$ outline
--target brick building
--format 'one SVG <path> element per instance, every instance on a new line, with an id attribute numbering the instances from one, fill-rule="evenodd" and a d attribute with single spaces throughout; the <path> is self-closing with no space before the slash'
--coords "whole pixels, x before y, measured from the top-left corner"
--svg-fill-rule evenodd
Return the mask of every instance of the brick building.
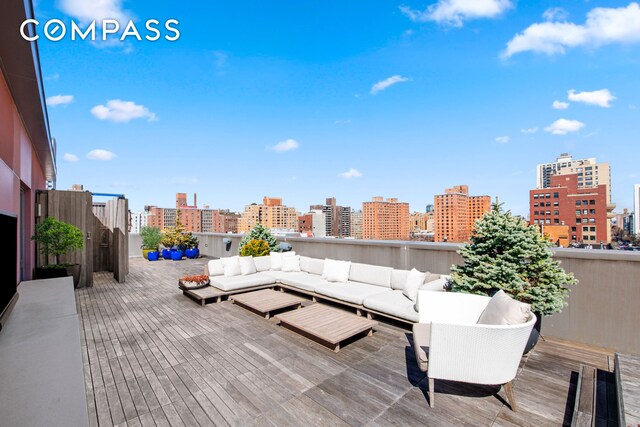
<path id="1" fill-rule="evenodd" d="M 247 205 L 238 222 L 238 232 L 243 233 L 248 232 L 255 224 L 260 223 L 267 228 L 283 230 L 296 231 L 298 227 L 298 214 L 295 208 L 282 205 L 282 198 L 263 197 L 263 205 L 254 204 Z"/>
<path id="2" fill-rule="evenodd" d="M 611 229 L 610 218 L 613 217 L 612 210 L 616 207 L 608 202 L 608 187 L 604 184 L 588 188 L 580 188 L 577 174 L 551 175 L 548 188 L 530 190 L 530 223 L 539 225 L 544 234 L 545 226 L 565 225 L 570 229 L 568 234 L 570 243 L 583 243 L 587 244 L 606 243 L 611 242 Z"/>
<path id="3" fill-rule="evenodd" d="M 311 211 L 319 210 L 322 211 L 325 217 L 325 236 L 344 237 L 349 237 L 351 234 L 351 208 L 347 206 L 343 206 L 337 205 L 335 196 L 330 198 L 326 198 L 325 205 L 313 205 L 309 207 Z"/>
<path id="4" fill-rule="evenodd" d="M 145 206 L 145 210 L 147 215 L 147 225 L 163 229 L 170 227 L 175 227 L 178 217 L 187 231 L 196 232 L 202 232 L 235 233 L 239 230 L 237 226 L 239 214 L 224 210 L 209 209 L 206 205 L 204 209 L 197 208 L 197 197 L 194 193 L 194 204 L 191 206 L 187 204 L 187 200 L 186 193 L 176 193 L 176 208 L 162 208 L 155 206 Z"/>
<path id="5" fill-rule="evenodd" d="M 313 234 L 313 216 L 310 212 L 306 214 L 298 216 L 298 227 L 297 231 L 300 233 Z"/>
<path id="6" fill-rule="evenodd" d="M 469 196 L 468 185 L 459 185 L 445 190 L 445 194 L 434 196 L 434 242 L 466 242 L 470 239 L 473 229 L 475 221 L 491 210 L 491 200 L 489 196 Z"/>
<path id="7" fill-rule="evenodd" d="M 405 202 L 398 202 L 396 198 L 388 198 L 385 200 L 381 197 L 373 197 L 372 201 L 368 202 L 363 202 L 362 217 L 362 235 L 363 239 L 387 240 L 408 240 L 410 233 L 410 221 L 409 204 Z"/>

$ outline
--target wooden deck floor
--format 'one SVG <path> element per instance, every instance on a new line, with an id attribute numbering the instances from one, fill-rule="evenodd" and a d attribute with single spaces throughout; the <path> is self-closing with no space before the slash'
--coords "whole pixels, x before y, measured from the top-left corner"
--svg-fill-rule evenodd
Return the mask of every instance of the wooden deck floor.
<path id="1" fill-rule="evenodd" d="M 121 425 L 241 425 L 266 426 L 277 425 L 334 426 L 353 425 L 434 425 L 557 426 L 571 420 L 575 385 L 580 363 L 587 363 L 609 372 L 613 367 L 612 354 L 558 342 L 542 341 L 524 363 L 515 386 L 520 412 L 514 413 L 506 406 L 504 393 L 495 388 L 436 380 L 436 407 L 431 409 L 426 398 L 427 379 L 416 367 L 409 329 L 381 321 L 373 336 L 357 340 L 336 353 L 229 302 L 200 306 L 184 296 L 177 286 L 178 277 L 187 273 L 201 273 L 205 260 L 163 261 L 152 263 L 142 259 L 132 259 L 127 283 L 119 284 L 108 274 L 95 274 L 94 287 L 77 290 L 76 295 L 81 321 L 86 390 L 91 424 L 100 426 Z"/>

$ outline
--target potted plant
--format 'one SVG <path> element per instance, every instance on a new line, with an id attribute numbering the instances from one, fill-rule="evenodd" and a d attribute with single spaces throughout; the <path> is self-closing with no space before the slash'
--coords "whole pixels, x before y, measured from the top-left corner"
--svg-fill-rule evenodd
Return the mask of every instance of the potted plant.
<path id="1" fill-rule="evenodd" d="M 162 241 L 163 237 L 161 232 L 158 228 L 149 226 L 145 226 L 141 229 L 140 233 L 142 240 L 142 251 L 144 259 L 149 259 L 147 255 L 151 252 L 156 252 L 156 254 L 152 255 L 152 261 L 158 259 L 157 253 L 159 245 Z"/>
<path id="2" fill-rule="evenodd" d="M 276 239 L 270 232 L 270 230 L 258 222 L 250 231 L 243 236 L 240 242 L 239 247 L 239 253 L 241 253 L 243 248 L 249 241 L 254 240 L 260 240 L 264 241 L 268 244 L 269 248 L 269 252 L 277 251 L 278 247 L 278 243 Z"/>
<path id="3" fill-rule="evenodd" d="M 78 286 L 80 275 L 80 265 L 76 264 L 60 263 L 60 255 L 84 248 L 84 235 L 80 229 L 66 222 L 60 221 L 53 217 L 48 217 L 37 225 L 35 235 L 31 237 L 39 246 L 40 252 L 45 255 L 48 263 L 49 256 L 53 256 L 55 260 L 55 264 L 50 264 L 36 268 L 36 277 L 40 279 L 59 277 L 73 276 L 74 287 Z"/>
<path id="4" fill-rule="evenodd" d="M 162 254 L 163 259 L 172 259 L 172 255 L 171 253 L 172 249 L 176 247 L 177 241 L 177 237 L 178 233 L 176 232 L 175 227 L 170 227 L 162 230 L 162 238 L 161 243 L 163 247 Z"/>
<path id="5" fill-rule="evenodd" d="M 199 255 L 199 250 L 198 246 L 200 241 L 190 232 L 184 234 L 184 243 L 186 247 L 185 253 L 186 257 L 190 259 L 196 259 Z"/>
<path id="6" fill-rule="evenodd" d="M 253 239 L 249 241 L 241 248 L 240 253 L 241 256 L 250 256 L 257 257 L 266 256 L 270 253 L 269 249 L 269 245 L 266 240 Z"/>
<path id="7" fill-rule="evenodd" d="M 537 315 L 537 321 L 524 353 L 532 349 L 539 338 L 543 316 L 559 312 L 564 308 L 569 291 L 567 286 L 579 283 L 571 273 L 566 273 L 560 265 L 559 261 L 553 259 L 553 253 L 548 242 L 535 225 L 529 225 L 521 218 L 513 216 L 510 211 L 502 212 L 502 205 L 496 202 L 492 206 L 492 210 L 475 223 L 474 231 L 469 243 L 465 244 L 458 252 L 464 260 L 464 265 L 452 265 L 452 276 L 447 286 L 451 291 L 490 295 L 502 289 L 516 300 L 530 304 L 532 311 Z"/>
<path id="8" fill-rule="evenodd" d="M 199 289 L 208 286 L 210 283 L 210 278 L 206 275 L 196 275 L 192 276 L 185 276 L 179 279 L 178 284 L 179 288 L 185 290 L 190 290 Z"/>

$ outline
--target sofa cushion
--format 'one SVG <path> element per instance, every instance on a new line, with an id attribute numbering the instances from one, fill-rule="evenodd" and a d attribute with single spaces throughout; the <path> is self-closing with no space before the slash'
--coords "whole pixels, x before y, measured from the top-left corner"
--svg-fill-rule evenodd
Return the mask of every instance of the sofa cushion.
<path id="1" fill-rule="evenodd" d="M 273 270 L 281 270 L 282 266 L 282 258 L 286 256 L 295 256 L 295 251 L 290 251 L 292 252 L 271 252 L 270 255 L 271 265 L 270 269 Z"/>
<path id="2" fill-rule="evenodd" d="M 241 275 L 246 275 L 256 273 L 257 271 L 254 261 L 252 256 L 241 256 L 239 259 L 239 263 L 240 267 Z"/>
<path id="3" fill-rule="evenodd" d="M 351 263 L 349 274 L 349 281 L 353 281 L 391 288 L 391 274 L 393 270 L 391 267 L 378 266 L 374 265 L 358 263 Z"/>
<path id="4" fill-rule="evenodd" d="M 214 259 L 216 260 L 211 260 L 209 261 L 207 266 L 208 268 L 209 276 L 220 276 L 224 274 L 224 268 L 221 259 Z"/>
<path id="5" fill-rule="evenodd" d="M 391 276 L 391 289 L 405 290 L 404 289 L 407 279 L 410 270 L 405 270 L 393 269 Z"/>
<path id="6" fill-rule="evenodd" d="M 426 372 L 428 371 L 428 360 L 430 341 L 430 323 L 415 323 L 413 326 L 413 341 L 415 354 L 417 363 L 421 371 Z"/>
<path id="7" fill-rule="evenodd" d="M 299 272 L 301 271 L 300 266 L 300 256 L 296 255 L 295 256 L 291 256 L 285 257 L 282 258 L 282 271 L 289 272 Z"/>
<path id="8" fill-rule="evenodd" d="M 412 322 L 418 322 L 419 318 L 413 302 L 404 296 L 402 290 L 387 290 L 387 291 L 365 298 L 363 303 L 364 307 L 392 316 Z"/>
<path id="9" fill-rule="evenodd" d="M 230 277 L 224 276 L 210 277 L 211 285 L 219 289 L 226 291 L 232 291 L 257 286 L 273 284 L 277 281 L 274 278 L 262 273 L 256 273 L 244 276 L 240 275 Z"/>
<path id="10" fill-rule="evenodd" d="M 531 314 L 530 305 L 525 303 L 520 302 L 512 298 L 501 289 L 493 296 L 478 319 L 478 324 L 497 325 L 514 325 L 524 323 L 530 319 Z"/>
<path id="11" fill-rule="evenodd" d="M 448 279 L 444 278 L 439 278 L 439 279 L 427 282 L 420 287 L 420 290 L 439 291 L 444 291 L 444 287 L 446 284 Z"/>
<path id="12" fill-rule="evenodd" d="M 270 269 L 271 267 L 271 261 L 270 256 L 266 255 L 268 256 L 254 257 L 254 263 L 258 272 L 266 271 Z"/>
<path id="13" fill-rule="evenodd" d="M 318 294 L 333 298 L 345 302 L 358 305 L 362 305 L 365 298 L 374 295 L 389 291 L 382 287 L 358 282 L 337 283 L 333 282 L 321 283 L 315 287 L 315 292 Z"/>
<path id="14" fill-rule="evenodd" d="M 297 288 L 309 292 L 315 292 L 316 285 L 317 286 L 329 283 L 319 275 L 306 273 L 307 272 L 300 272 L 296 273 L 288 273 L 284 276 L 279 279 L 282 284 Z"/>
<path id="15" fill-rule="evenodd" d="M 404 295 L 415 303 L 419 288 L 424 284 L 427 273 L 423 273 L 414 268 L 409 272 L 403 293 Z"/>
<path id="16" fill-rule="evenodd" d="M 339 282 L 344 283 L 348 281 L 351 262 L 347 261 L 339 261 L 326 258 L 324 264 L 324 268 L 322 273 L 322 277 L 328 281 L 333 282 Z"/>
<path id="17" fill-rule="evenodd" d="M 235 257 L 221 258 L 224 270 L 224 276 L 229 277 L 240 275 L 241 273 L 240 265 L 239 260 L 239 256 L 233 256 Z"/>
<path id="18" fill-rule="evenodd" d="M 318 275 L 322 275 L 324 267 L 324 260 L 320 259 L 301 256 L 300 259 L 300 263 L 301 271 Z"/>
<path id="19" fill-rule="evenodd" d="M 281 270 L 278 270 L 274 271 L 268 270 L 260 273 L 263 274 L 273 278 L 277 281 L 281 281 L 285 278 L 298 273 L 294 272 L 285 272 Z"/>

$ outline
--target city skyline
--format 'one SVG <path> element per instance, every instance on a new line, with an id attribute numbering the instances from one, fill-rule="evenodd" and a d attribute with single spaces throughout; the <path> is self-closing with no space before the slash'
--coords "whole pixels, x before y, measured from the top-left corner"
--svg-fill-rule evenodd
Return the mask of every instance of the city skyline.
<path id="1" fill-rule="evenodd" d="M 302 9 L 286 1 L 265 5 L 225 5 L 201 2 L 189 9 L 175 5 L 109 0 L 82 10 L 75 1 L 42 0 L 36 4 L 36 17 L 84 20 L 104 18 L 107 10 L 141 21 L 151 18 L 180 20 L 181 38 L 174 42 L 110 43 L 39 40 L 39 47 L 52 132 L 58 143 L 58 189 L 80 182 L 91 191 L 127 194 L 133 211 L 151 203 L 170 207 L 175 191 L 198 192 L 204 205 L 241 211 L 245 203 L 258 202 L 266 194 L 283 196 L 290 206 L 304 207 L 330 195 L 351 207 L 377 195 L 391 194 L 420 212 L 444 188 L 465 183 L 477 193 L 497 197 L 516 214 L 528 214 L 528 191 L 536 182 L 536 164 L 550 162 L 565 151 L 577 158 L 595 157 L 612 165 L 612 200 L 620 209 L 633 206 L 633 185 L 640 181 L 639 171 L 632 160 L 640 155 L 634 136 L 640 129 L 640 89 L 636 84 L 640 64 L 632 59 L 638 52 L 640 8 L 636 2 L 579 3 L 564 1 L 551 6 L 509 1 L 486 1 L 493 8 L 469 12 L 463 1 L 395 2 L 328 2 Z M 564 24 L 576 31 L 573 40 L 554 39 L 553 30 Z M 532 35 L 537 27 L 540 40 Z"/>

